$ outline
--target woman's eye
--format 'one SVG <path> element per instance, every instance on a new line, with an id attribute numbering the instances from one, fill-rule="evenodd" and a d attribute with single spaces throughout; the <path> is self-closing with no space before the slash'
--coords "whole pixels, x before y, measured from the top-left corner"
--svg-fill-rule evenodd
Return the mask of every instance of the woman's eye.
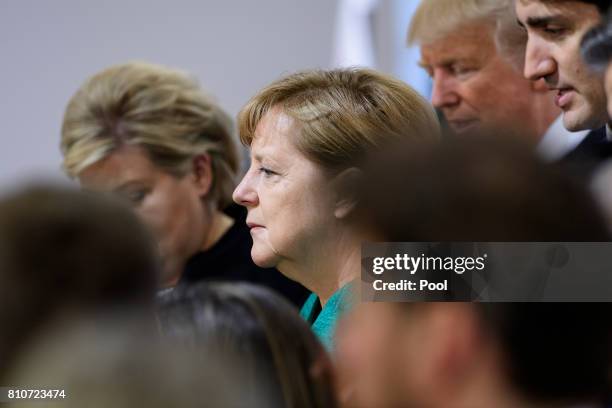
<path id="1" fill-rule="evenodd" d="M 260 173 L 264 174 L 265 177 L 269 177 L 273 175 L 276 175 L 277 173 L 269 169 L 264 167 L 260 167 L 259 170 Z"/>

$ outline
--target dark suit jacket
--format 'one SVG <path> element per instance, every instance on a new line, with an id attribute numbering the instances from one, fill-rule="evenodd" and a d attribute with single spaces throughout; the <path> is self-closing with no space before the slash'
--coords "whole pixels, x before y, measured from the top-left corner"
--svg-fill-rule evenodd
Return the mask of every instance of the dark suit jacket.
<path id="1" fill-rule="evenodd" d="M 563 157 L 559 162 L 572 176 L 584 181 L 589 180 L 594 170 L 603 162 L 612 158 L 612 142 L 608 141 L 606 135 L 606 129 L 604 125 L 602 128 L 590 131 L 582 142 L 578 146 Z"/>

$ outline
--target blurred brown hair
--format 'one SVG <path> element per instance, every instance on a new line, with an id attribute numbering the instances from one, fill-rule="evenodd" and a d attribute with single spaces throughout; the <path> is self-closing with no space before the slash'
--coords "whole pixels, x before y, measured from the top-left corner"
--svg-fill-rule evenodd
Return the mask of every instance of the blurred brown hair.
<path id="1" fill-rule="evenodd" d="M 487 137 L 467 137 L 449 140 L 438 146 L 421 146 L 417 149 L 397 149 L 379 156 L 372 164 L 361 187 L 361 217 L 387 241 L 608 241 L 609 237 L 600 211 L 584 187 L 570 177 L 559 167 L 542 163 L 530 147 L 508 137 L 491 135 Z"/>
<path id="2" fill-rule="evenodd" d="M 0 374 L 39 329 L 63 313 L 86 313 L 121 307 L 151 308 L 157 281 L 157 264 L 149 234 L 130 209 L 109 198 L 61 187 L 34 186 L 0 200 L 0 324 L 3 334 L 0 338 Z"/>

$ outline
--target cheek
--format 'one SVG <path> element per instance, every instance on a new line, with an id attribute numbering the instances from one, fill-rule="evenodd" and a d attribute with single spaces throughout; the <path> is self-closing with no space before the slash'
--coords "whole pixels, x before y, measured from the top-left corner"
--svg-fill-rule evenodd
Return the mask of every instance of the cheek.
<path id="1" fill-rule="evenodd" d="M 514 70 L 507 63 L 499 63 L 497 68 L 491 70 L 487 75 L 487 79 L 485 83 L 481 88 L 481 97 L 484 104 L 500 111 L 506 111 L 514 104 L 508 104 L 500 109 L 500 101 L 510 101 L 514 98 L 519 98 L 526 99 L 532 97 L 531 86 L 529 81 L 523 78 L 519 72 Z M 521 106 L 524 104 L 517 104 Z"/>
<path id="2" fill-rule="evenodd" d="M 260 197 L 261 211 L 268 229 L 268 236 L 272 245 L 279 248 L 288 246 L 299 249 L 315 238 L 321 238 L 329 224 L 328 220 L 333 211 L 328 204 L 329 198 L 315 185 L 303 188 L 297 188 L 290 186 L 270 190 L 260 189 Z"/>
<path id="3" fill-rule="evenodd" d="M 136 210 L 141 219 L 150 227 L 157 237 L 161 239 L 164 235 L 169 226 L 171 218 L 169 215 L 171 214 L 173 209 L 168 199 L 158 192 L 151 192 Z"/>
<path id="4" fill-rule="evenodd" d="M 485 112 L 493 106 L 499 103 L 499 93 L 495 91 L 499 88 L 499 84 L 496 86 L 493 85 L 493 79 L 487 73 L 479 73 L 463 83 L 459 89 L 459 93 L 464 103 L 470 106 L 474 110 L 478 112 Z"/>
<path id="5" fill-rule="evenodd" d="M 311 218 L 311 209 L 303 202 L 298 199 L 291 197 L 280 202 L 276 205 L 262 208 L 264 215 L 264 221 L 268 227 L 266 230 L 268 239 L 271 246 L 285 255 L 289 255 L 294 252 L 300 252 L 304 250 L 304 246 L 311 234 L 310 230 L 314 227 Z"/>
<path id="6" fill-rule="evenodd" d="M 181 246 L 181 242 L 187 240 L 190 234 L 196 229 L 193 199 L 177 190 L 178 191 L 158 192 L 154 192 L 145 200 L 137 211 L 143 220 L 151 229 L 155 235 L 161 248 L 165 252 L 172 251 Z"/>

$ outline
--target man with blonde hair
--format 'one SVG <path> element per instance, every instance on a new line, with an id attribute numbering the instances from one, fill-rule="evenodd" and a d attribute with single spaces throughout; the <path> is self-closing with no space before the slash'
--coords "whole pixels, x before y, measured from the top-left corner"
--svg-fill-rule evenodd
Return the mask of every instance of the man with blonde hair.
<path id="1" fill-rule="evenodd" d="M 470 133 L 495 133 L 500 130 L 521 137 L 529 143 L 537 146 L 539 153 L 548 160 L 555 160 L 562 157 L 578 143 L 580 136 L 571 136 L 561 125 L 558 108 L 542 82 L 526 80 L 510 61 L 498 52 L 495 42 L 495 32 L 499 13 L 508 9 L 505 0 L 422 0 L 410 24 L 408 35 L 408 44 L 419 44 L 421 48 L 421 64 L 433 79 L 432 104 L 442 112 L 451 129 L 457 134 Z"/>

